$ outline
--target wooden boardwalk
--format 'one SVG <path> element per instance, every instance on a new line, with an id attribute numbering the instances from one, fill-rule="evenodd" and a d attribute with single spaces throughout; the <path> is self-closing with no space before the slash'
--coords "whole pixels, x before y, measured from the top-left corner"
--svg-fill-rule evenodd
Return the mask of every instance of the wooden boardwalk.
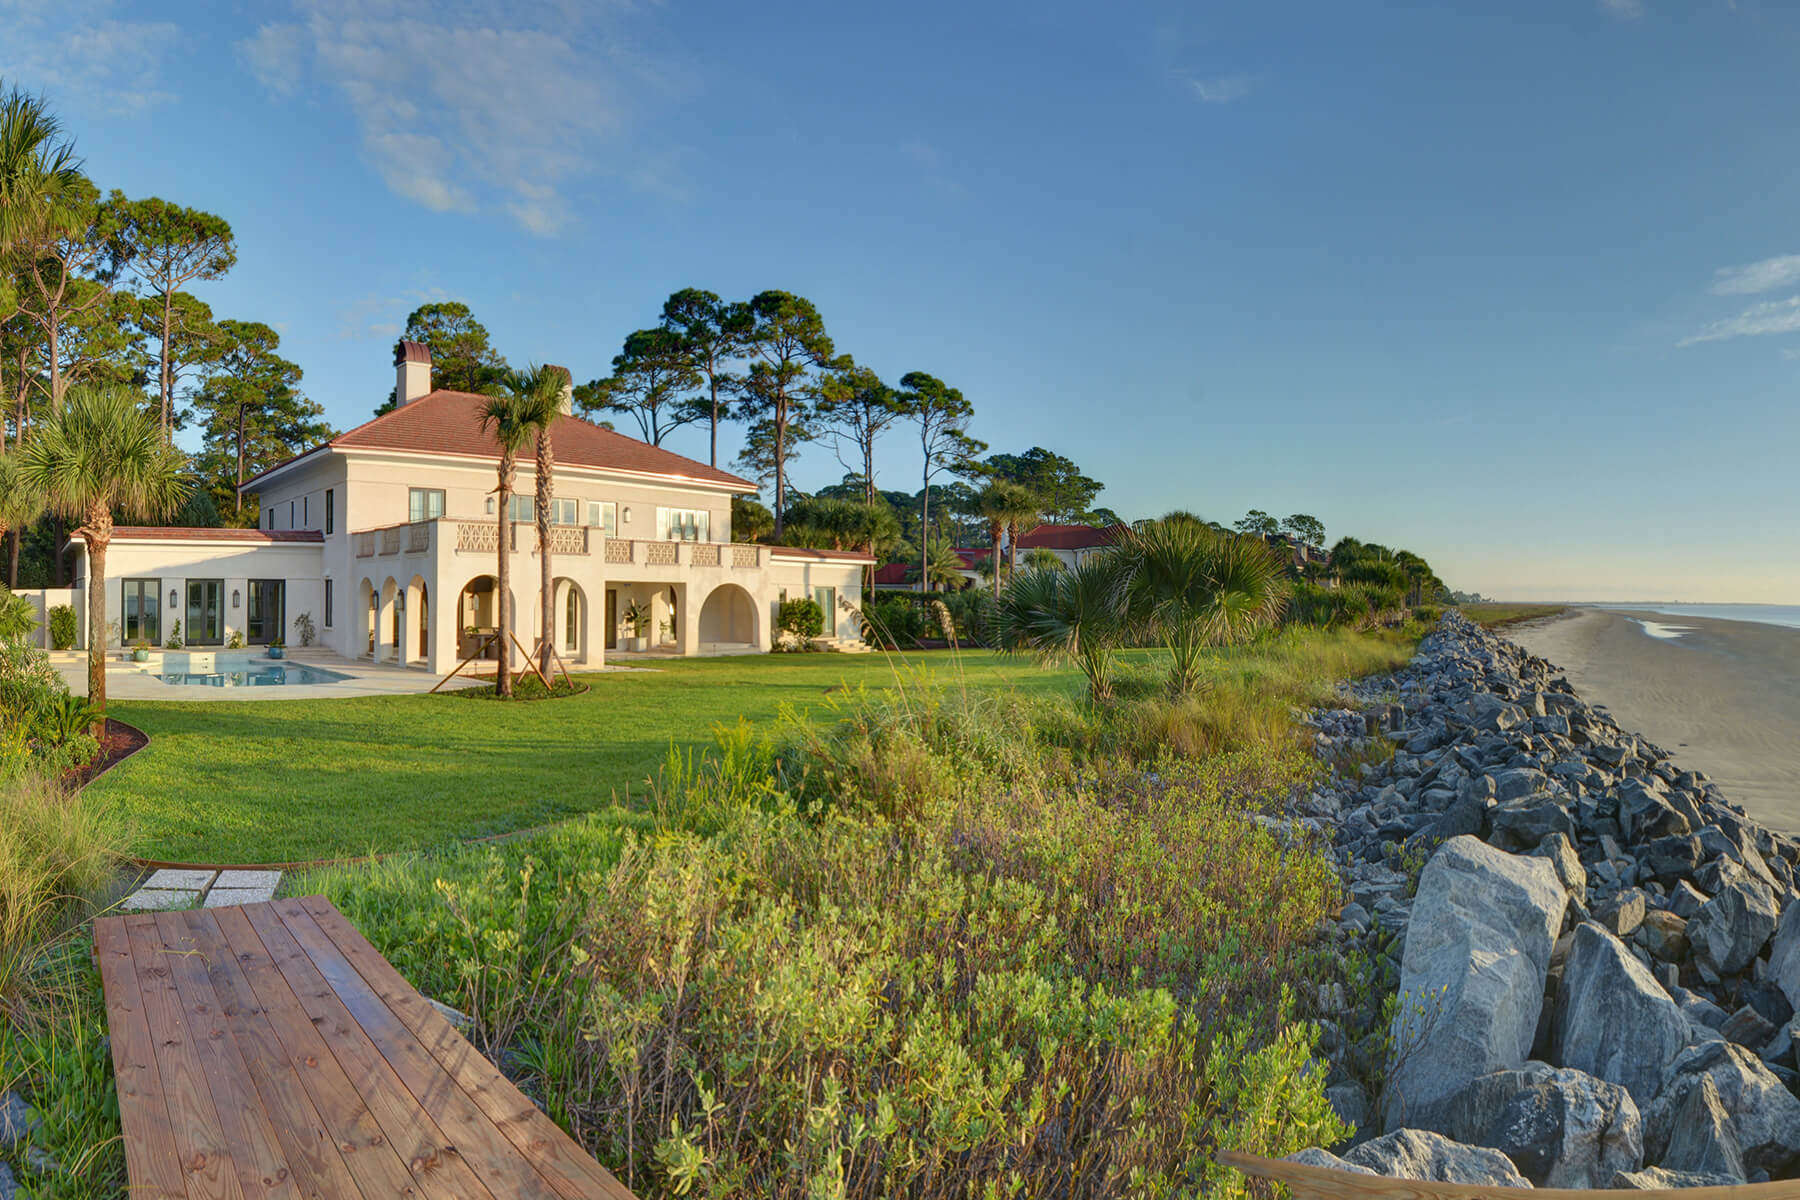
<path id="1" fill-rule="evenodd" d="M 632 1200 L 631 1193 L 542 1113 L 397 973 L 327 900 L 313 897 L 247 906 L 102 918 L 95 923 L 96 954 L 103 978 L 131 1194 L 134 1200 L 415 1197 L 425 1200 Z"/>

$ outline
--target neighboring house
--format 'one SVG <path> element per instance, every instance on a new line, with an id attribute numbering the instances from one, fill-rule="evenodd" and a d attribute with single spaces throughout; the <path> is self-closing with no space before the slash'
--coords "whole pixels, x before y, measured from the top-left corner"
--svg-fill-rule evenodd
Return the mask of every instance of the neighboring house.
<path id="1" fill-rule="evenodd" d="M 1125 526 L 1115 525 L 1101 528 L 1077 524 L 1042 524 L 1018 537 L 1019 558 L 1022 566 L 1025 552 L 1036 549 L 1045 549 L 1053 552 L 1067 567 L 1073 567 L 1114 544 L 1125 531 Z"/>
<path id="2" fill-rule="evenodd" d="M 321 644 L 344 656 L 448 671 L 474 649 L 476 635 L 495 627 L 496 447 L 480 425 L 481 396 L 431 388 L 429 351 L 408 341 L 396 355 L 397 408 L 245 483 L 261 502 L 264 528 L 253 530 L 122 527 L 115 530 L 107 561 L 109 644 L 166 643 L 178 620 L 187 645 L 224 645 L 238 632 L 253 646 L 279 640 L 297 645 L 296 618 L 307 615 Z M 649 642 L 685 655 L 768 650 L 777 606 L 790 595 L 811 595 L 825 612 L 826 637 L 860 640 L 861 569 L 872 560 L 862 554 L 731 543 L 730 499 L 755 487 L 737 476 L 578 419 L 565 393 L 564 414 L 552 428 L 555 463 L 552 538 L 556 651 L 569 663 L 595 667 L 630 634 L 623 616 L 634 602 L 650 610 Z M 533 512 L 535 455 L 528 450 L 519 459 L 511 543 L 512 631 L 529 650 L 541 627 L 539 566 Z"/>
<path id="3" fill-rule="evenodd" d="M 886 564 L 876 569 L 873 576 L 875 591 L 908 591 L 917 592 L 922 590 L 917 577 L 918 566 L 916 562 Z M 987 582 L 980 569 L 991 555 L 991 550 L 984 548 L 956 548 L 953 552 L 957 555 L 960 563 L 959 573 L 965 581 L 961 586 L 965 587 Z"/>

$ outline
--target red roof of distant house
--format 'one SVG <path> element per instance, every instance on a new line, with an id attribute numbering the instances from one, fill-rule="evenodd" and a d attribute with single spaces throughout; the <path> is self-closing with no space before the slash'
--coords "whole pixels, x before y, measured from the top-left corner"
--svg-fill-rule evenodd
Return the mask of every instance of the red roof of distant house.
<path id="1" fill-rule="evenodd" d="M 973 570 L 990 558 L 992 554 L 991 548 L 957 548 L 953 551 L 958 557 L 964 569 Z"/>
<path id="2" fill-rule="evenodd" d="M 781 546 L 771 546 L 771 553 L 775 556 L 798 557 L 838 561 L 852 561 L 868 563 L 875 561 L 872 556 L 859 551 L 847 551 Z"/>
<path id="3" fill-rule="evenodd" d="M 1020 549 L 1046 548 L 1056 550 L 1071 550 L 1101 547 L 1114 544 L 1126 529 L 1124 525 L 1114 525 L 1102 528 L 1076 524 L 1043 524 L 1019 536 L 1018 545 Z"/>
<path id="4" fill-rule="evenodd" d="M 280 543 L 323 543 L 323 534 L 317 530 L 287 530 L 277 531 L 253 529 L 199 527 L 161 527 L 115 526 L 112 533 L 112 541 L 206 541 L 257 544 Z M 85 526 L 71 534 L 71 539 L 87 540 Z"/>
<path id="5" fill-rule="evenodd" d="M 260 480 L 294 462 L 329 448 L 371 449 L 496 459 L 499 451 L 491 435 L 481 427 L 480 408 L 487 396 L 439 389 L 334 438 L 245 482 L 248 491 Z M 752 493 L 756 486 L 740 477 L 572 416 L 560 416 L 551 428 L 556 464 L 616 470 L 727 485 Z"/>
<path id="6" fill-rule="evenodd" d="M 891 585 L 908 583 L 907 574 L 910 568 L 907 564 L 895 563 L 878 567 L 874 573 L 874 584 L 879 585 Z"/>

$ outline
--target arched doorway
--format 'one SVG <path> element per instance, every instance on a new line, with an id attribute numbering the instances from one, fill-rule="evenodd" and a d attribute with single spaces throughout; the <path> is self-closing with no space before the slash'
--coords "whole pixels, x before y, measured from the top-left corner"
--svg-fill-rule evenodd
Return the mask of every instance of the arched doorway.
<path id="1" fill-rule="evenodd" d="M 748 592 L 736 584 L 725 584 L 714 589 L 705 599 L 699 615 L 699 640 L 703 647 L 710 645 L 748 646 L 757 644 L 756 608 Z"/>
<path id="2" fill-rule="evenodd" d="M 422 575 L 415 575 L 406 587 L 405 605 L 411 618 L 406 622 L 408 642 L 417 653 L 406 656 L 413 661 L 429 663 L 431 656 L 431 646 L 430 639 L 431 621 L 429 588 Z"/>
<path id="3" fill-rule="evenodd" d="M 498 631 L 498 594 L 496 577 L 484 574 L 469 581 L 460 591 L 455 615 L 458 631 L 458 658 L 462 659 L 474 654 L 483 637 Z M 497 645 L 489 645 L 483 657 L 489 659 L 498 659 Z M 515 625 L 517 620 L 515 603 L 513 618 Z"/>
<path id="4" fill-rule="evenodd" d="M 584 592 L 574 581 L 565 577 L 554 580 L 554 599 L 556 618 L 556 650 L 565 660 L 585 662 L 589 638 L 588 630 L 589 606 Z"/>
<path id="5" fill-rule="evenodd" d="M 364 577 L 360 584 L 356 611 L 361 625 L 361 639 L 364 645 L 363 654 L 372 659 L 375 651 L 375 638 L 377 626 L 378 595 L 370 578 Z"/>

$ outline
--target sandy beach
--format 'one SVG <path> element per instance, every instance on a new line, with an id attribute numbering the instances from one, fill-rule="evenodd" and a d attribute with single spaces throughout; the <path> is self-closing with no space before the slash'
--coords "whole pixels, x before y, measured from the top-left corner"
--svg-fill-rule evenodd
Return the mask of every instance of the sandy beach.
<path id="1" fill-rule="evenodd" d="M 1747 622 L 1576 608 L 1565 615 L 1513 627 L 1504 634 L 1560 668 L 1588 702 L 1607 706 L 1623 728 L 1638 732 L 1674 756 L 1682 766 L 1704 772 L 1718 784 L 1727 798 L 1773 829 L 1800 833 L 1800 630 Z M 1646 632 L 1640 620 L 1687 630 L 1678 637 L 1658 638 Z"/>

